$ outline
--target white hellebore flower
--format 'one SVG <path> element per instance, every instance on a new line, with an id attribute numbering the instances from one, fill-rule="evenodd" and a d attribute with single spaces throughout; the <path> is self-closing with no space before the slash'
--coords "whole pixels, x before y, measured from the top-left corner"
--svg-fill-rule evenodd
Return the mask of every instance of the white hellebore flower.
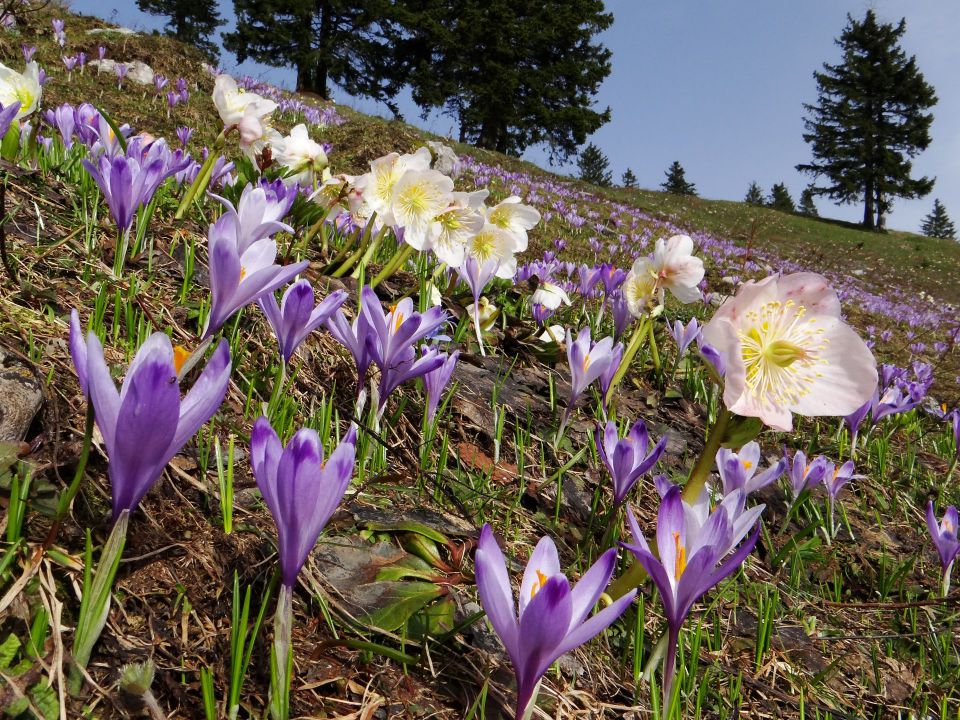
<path id="1" fill-rule="evenodd" d="M 701 259 L 693 256 L 693 240 L 685 235 L 674 235 L 666 241 L 657 239 L 653 257 L 641 257 L 636 260 L 623 285 L 623 292 L 631 313 L 638 318 L 652 311 L 657 304 L 663 305 L 665 290 L 669 289 L 674 296 L 683 303 L 693 302 L 700 299 L 701 293 L 698 286 L 704 275 L 704 266 Z"/>
<path id="2" fill-rule="evenodd" d="M 504 279 L 512 279 L 516 272 L 517 262 L 514 254 L 516 250 L 515 246 L 516 238 L 504 229 L 490 223 L 486 222 L 482 229 L 467 241 L 466 254 L 475 258 L 481 263 L 495 257 L 500 263 L 495 276 Z"/>
<path id="3" fill-rule="evenodd" d="M 839 298 L 822 276 L 812 273 L 797 273 L 785 276 L 772 276 L 758 282 L 744 283 L 733 298 L 727 299 L 703 329 L 703 340 L 719 351 L 727 361 L 723 402 L 730 411 L 743 416 L 756 417 L 775 430 L 788 431 L 792 430 L 792 413 L 807 416 L 845 416 L 854 412 L 873 396 L 878 378 L 875 359 L 863 340 L 841 319 Z"/>
<path id="4" fill-rule="evenodd" d="M 489 332 L 493 327 L 500 313 L 499 309 L 484 296 L 478 300 L 479 310 L 479 322 L 478 324 L 475 316 L 473 304 L 469 304 L 466 308 L 466 313 L 475 325 L 479 324 L 479 329 L 483 332 Z"/>
<path id="5" fill-rule="evenodd" d="M 551 325 L 537 338 L 545 343 L 553 342 L 559 345 L 565 342 L 567 331 L 562 325 Z"/>
<path id="6" fill-rule="evenodd" d="M 532 299 L 532 303 L 541 305 L 551 310 L 555 310 L 559 308 L 561 304 L 571 306 L 571 301 L 568 295 L 561 287 L 549 282 L 541 282 L 533 294 Z"/>
<path id="7" fill-rule="evenodd" d="M 516 238 L 515 251 L 520 252 L 525 251 L 528 246 L 527 231 L 533 228 L 541 219 L 540 213 L 533 207 L 522 203 L 520 198 L 516 196 L 510 196 L 488 211 L 488 222 L 507 231 Z"/>
<path id="8" fill-rule="evenodd" d="M 39 68 L 36 61 L 30 61 L 26 66 L 24 72 L 20 73 L 0 63 L 0 104 L 6 107 L 16 102 L 20 102 L 20 108 L 17 113 L 16 119 L 22 118 L 34 112 L 38 107 L 42 92 L 41 86 L 39 82 Z"/>
<path id="9" fill-rule="evenodd" d="M 305 124 L 299 124 L 291 130 L 289 135 L 276 141 L 273 146 L 273 159 L 280 165 L 289 169 L 289 173 L 283 179 L 291 184 L 296 182 L 305 187 L 312 187 L 318 174 L 322 173 L 328 163 L 327 157 L 322 146 L 309 137 Z"/>
<path id="10" fill-rule="evenodd" d="M 216 77 L 212 98 L 216 108 L 224 124 L 225 129 L 240 125 L 249 106 L 253 106 L 252 114 L 263 122 L 277 107 L 276 103 L 257 94 L 240 89 L 232 77 L 222 73 Z"/>
<path id="11" fill-rule="evenodd" d="M 413 154 L 400 155 L 394 152 L 372 161 L 370 172 L 359 177 L 355 186 L 362 194 L 366 203 L 372 211 L 377 213 L 379 224 L 391 226 L 395 224 L 392 212 L 394 185 L 408 170 L 417 171 L 429 171 L 431 159 L 430 151 L 425 147 L 421 147 Z"/>
<path id="12" fill-rule="evenodd" d="M 433 239 L 439 232 L 437 216 L 449 206 L 453 189 L 452 179 L 435 170 L 408 170 L 394 183 L 391 205 L 391 212 L 395 225 L 402 227 L 404 241 L 417 250 L 425 250 L 432 247 Z"/>
<path id="13" fill-rule="evenodd" d="M 489 193 L 485 190 L 470 192 L 452 192 L 450 206 L 437 217 L 437 234 L 433 241 L 433 251 L 439 260 L 451 267 L 460 267 L 465 259 L 467 245 L 471 238 L 483 229 L 485 222 L 483 210 L 483 203 Z"/>

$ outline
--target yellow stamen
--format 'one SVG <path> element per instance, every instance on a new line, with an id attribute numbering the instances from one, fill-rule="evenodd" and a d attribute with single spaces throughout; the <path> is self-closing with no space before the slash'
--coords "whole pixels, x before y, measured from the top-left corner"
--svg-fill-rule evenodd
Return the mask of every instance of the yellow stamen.
<path id="1" fill-rule="evenodd" d="M 240 268 L 239 280 L 242 281 L 245 277 L 246 273 L 246 269 L 243 267 Z"/>
<path id="2" fill-rule="evenodd" d="M 192 353 L 181 345 L 177 345 L 173 347 L 174 355 L 174 364 L 176 372 L 179 374 L 184 364 L 188 360 Z"/>
<path id="3" fill-rule="evenodd" d="M 742 464 L 745 470 L 750 470 L 753 466 L 753 465 L 752 461 L 748 460 L 743 460 Z"/>
<path id="4" fill-rule="evenodd" d="M 679 532 L 675 532 L 673 533 L 675 545 L 675 569 L 674 567 L 675 580 L 679 580 L 686 568 L 686 556 L 685 547 L 681 545 Z"/>
<path id="5" fill-rule="evenodd" d="M 548 578 L 537 568 L 536 572 L 538 580 L 534 585 L 531 590 L 531 601 L 537 593 L 543 586 L 546 582 Z"/>
<path id="6" fill-rule="evenodd" d="M 583 362 L 583 366 L 582 368 L 585 373 L 588 369 L 591 361 L 589 352 L 587 353 L 584 358 Z"/>

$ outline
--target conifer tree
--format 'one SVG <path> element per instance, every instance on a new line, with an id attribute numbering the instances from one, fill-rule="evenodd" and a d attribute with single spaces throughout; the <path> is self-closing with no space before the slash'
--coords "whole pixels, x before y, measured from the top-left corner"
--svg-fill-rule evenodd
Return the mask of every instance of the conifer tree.
<path id="1" fill-rule="evenodd" d="M 410 80 L 414 102 L 426 112 L 436 108 L 456 119 L 460 127 L 460 141 L 515 155 L 532 145 L 544 144 L 552 160 L 564 160 L 576 153 L 590 135 L 610 119 L 610 108 L 594 108 L 594 98 L 611 68 L 611 52 L 595 38 L 613 23 L 613 15 L 606 11 L 603 0 L 406 0 L 407 5 L 416 5 L 416 19 L 404 21 L 412 70 Z"/>
<path id="2" fill-rule="evenodd" d="M 744 200 L 745 203 L 756 206 L 760 206 L 764 205 L 765 201 L 762 189 L 757 181 L 752 181 L 749 186 L 746 194 Z"/>
<path id="3" fill-rule="evenodd" d="M 697 194 L 696 189 L 694 184 L 686 180 L 685 175 L 685 171 L 678 161 L 674 161 L 665 173 L 667 179 L 660 186 L 665 191 L 674 194 L 696 196 Z"/>
<path id="4" fill-rule="evenodd" d="M 583 181 L 604 187 L 609 187 L 612 183 L 612 174 L 609 168 L 609 163 L 608 159 L 599 147 L 591 143 L 580 153 L 578 161 L 579 177 Z"/>
<path id="5" fill-rule="evenodd" d="M 802 191 L 798 208 L 799 215 L 800 214 L 807 217 L 818 218 L 819 214 L 814 201 L 814 193 L 812 188 L 809 186 Z"/>
<path id="6" fill-rule="evenodd" d="M 632 189 L 638 187 L 638 181 L 632 169 L 628 168 L 622 175 L 621 182 L 622 187 Z"/>
<path id="7" fill-rule="evenodd" d="M 371 97 L 384 103 L 398 116 L 398 106 L 392 100 L 402 87 L 415 55 L 404 40 L 403 23 L 415 21 L 403 2 L 392 0 L 233 0 L 237 21 L 235 32 L 224 34 L 224 47 L 235 53 L 241 62 L 249 58 L 276 67 L 295 67 L 297 72 L 297 90 L 315 93 L 327 99 L 331 81 L 352 94 Z"/>
<path id="8" fill-rule="evenodd" d="M 894 197 L 913 198 L 925 196 L 931 191 L 935 180 L 925 177 L 911 178 L 913 158 L 928 147 L 933 116 L 929 111 L 937 102 L 934 88 L 925 81 L 913 56 L 908 57 L 899 44 L 907 28 L 903 18 L 897 25 L 879 22 L 874 10 L 868 10 L 862 22 L 847 15 L 848 23 L 837 42 L 843 55 L 840 64 L 824 63 L 823 70 L 813 73 L 819 90 L 816 104 L 805 104 L 806 111 L 804 140 L 811 145 L 813 161 L 796 166 L 799 170 L 813 175 L 817 183 L 811 187 L 814 194 L 827 196 L 842 203 L 864 202 L 863 226 L 870 228 L 882 228 Z"/>
<path id="9" fill-rule="evenodd" d="M 201 50 L 212 60 L 219 59 L 219 46 L 211 37 L 218 27 L 225 23 L 220 14 L 217 0 L 137 0 L 137 6 L 143 12 L 168 18 L 165 30 L 166 34 Z"/>
<path id="10" fill-rule="evenodd" d="M 770 197 L 767 202 L 767 206 L 773 209 L 789 213 L 796 213 L 796 207 L 794 202 L 785 183 L 777 183 L 772 186 Z"/>
<path id="11" fill-rule="evenodd" d="M 921 228 L 921 233 L 927 237 L 947 239 L 956 239 L 956 229 L 954 224 L 948 216 L 944 206 L 939 199 L 935 199 L 933 209 L 926 217 L 923 222 Z"/>

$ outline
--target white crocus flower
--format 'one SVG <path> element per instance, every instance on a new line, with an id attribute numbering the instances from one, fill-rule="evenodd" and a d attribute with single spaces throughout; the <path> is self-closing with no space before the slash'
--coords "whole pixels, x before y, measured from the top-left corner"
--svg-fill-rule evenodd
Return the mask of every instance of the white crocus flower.
<path id="1" fill-rule="evenodd" d="M 400 155 L 394 152 L 372 161 L 370 172 L 358 178 L 356 186 L 363 194 L 366 202 L 372 210 L 377 213 L 379 223 L 385 225 L 396 225 L 392 212 L 394 186 L 407 171 L 429 171 L 431 159 L 430 151 L 426 147 L 422 147 L 413 154 Z"/>
<path id="2" fill-rule="evenodd" d="M 15 118 L 20 119 L 34 112 L 38 107 L 42 93 L 42 88 L 39 82 L 39 68 L 36 61 L 32 61 L 27 64 L 22 74 L 0 63 L 0 104 L 6 107 L 16 102 L 20 102 L 20 107 Z"/>
<path id="3" fill-rule="evenodd" d="M 299 124 L 291 130 L 289 135 L 278 140 L 273 147 L 273 159 L 280 165 L 289 169 L 289 173 L 284 177 L 285 181 L 292 183 L 296 182 L 306 187 L 312 187 L 318 174 L 322 172 L 329 162 L 322 146 L 309 137 L 305 124 Z"/>
<path id="4" fill-rule="evenodd" d="M 505 230 L 516 237 L 515 251 L 519 252 L 526 251 L 528 244 L 527 231 L 533 228 L 541 219 L 540 213 L 533 207 L 522 203 L 520 198 L 516 196 L 510 196 L 488 211 L 488 221 L 492 224 Z"/>
<path id="5" fill-rule="evenodd" d="M 232 77 L 222 73 L 216 77 L 212 98 L 216 108 L 226 128 L 238 126 L 244 118 L 248 106 L 254 106 L 253 114 L 263 121 L 277 108 L 276 103 L 257 94 L 240 89 Z"/>
<path id="6" fill-rule="evenodd" d="M 567 293 L 561 287 L 549 282 L 541 282 L 533 294 L 532 298 L 532 302 L 543 306 L 551 310 L 555 310 L 559 308 L 561 304 L 571 306 L 571 301 Z"/>
<path id="7" fill-rule="evenodd" d="M 453 182 L 450 178 L 435 170 L 414 171 L 409 169 L 394 184 L 391 207 L 394 224 L 404 229 L 403 237 L 405 242 L 418 250 L 425 250 L 431 248 L 435 237 L 439 232 L 437 217 L 450 205 Z"/>

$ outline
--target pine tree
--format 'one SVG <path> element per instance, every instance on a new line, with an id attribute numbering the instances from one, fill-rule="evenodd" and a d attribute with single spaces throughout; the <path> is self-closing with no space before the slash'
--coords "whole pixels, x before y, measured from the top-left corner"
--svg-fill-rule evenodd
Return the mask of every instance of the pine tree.
<path id="1" fill-rule="evenodd" d="M 608 159 L 599 147 L 591 143 L 580 153 L 578 161 L 579 177 L 583 181 L 604 187 L 609 187 L 612 183 L 612 174 L 609 168 L 609 163 Z"/>
<path id="2" fill-rule="evenodd" d="M 666 181 L 660 185 L 664 191 L 674 194 L 696 196 L 697 192 L 694 184 L 687 181 L 685 177 L 685 172 L 679 161 L 674 161 L 665 173 L 666 177 Z"/>
<path id="3" fill-rule="evenodd" d="M 638 181 L 635 175 L 631 169 L 629 168 L 622 174 L 621 183 L 622 187 L 632 189 L 638 187 Z"/>
<path id="4" fill-rule="evenodd" d="M 923 222 L 921 228 L 921 233 L 927 237 L 947 239 L 956 239 L 956 229 L 954 223 L 949 219 L 944 206 L 939 199 L 935 199 L 933 209 L 926 217 Z"/>
<path id="5" fill-rule="evenodd" d="M 794 202 L 785 183 L 775 183 L 772 187 L 770 196 L 766 204 L 770 208 L 784 212 L 791 213 L 796 213 L 796 207 Z"/>
<path id="6" fill-rule="evenodd" d="M 212 60 L 219 59 L 219 46 L 211 37 L 216 29 L 225 23 L 220 14 L 217 0 L 137 0 L 137 5 L 140 10 L 147 13 L 167 17 L 168 21 L 165 28 L 166 34 L 199 49 Z"/>
<path id="7" fill-rule="evenodd" d="M 797 165 L 797 169 L 824 181 L 813 186 L 813 193 L 845 203 L 864 202 L 863 226 L 870 228 L 882 228 L 894 197 L 914 198 L 928 195 L 935 181 L 928 177 L 911 178 L 912 159 L 931 144 L 930 131 L 933 115 L 927 111 L 938 102 L 933 87 L 927 83 L 917 67 L 915 56 L 908 57 L 898 43 L 906 31 L 905 19 L 896 25 L 879 22 L 873 10 L 868 10 L 862 22 L 847 15 L 848 23 L 837 42 L 842 51 L 842 63 L 835 65 L 824 63 L 823 70 L 814 73 L 818 88 L 817 104 L 806 104 L 804 140 L 812 146 L 813 162 Z"/>
<path id="8" fill-rule="evenodd" d="M 801 192 L 800 201 L 798 209 L 799 214 L 807 217 L 818 218 L 819 214 L 814 201 L 814 192 L 812 187 L 808 186 Z"/>
<path id="9" fill-rule="evenodd" d="M 610 108 L 594 108 L 593 100 L 601 83 L 611 71 L 610 52 L 595 37 L 613 23 L 613 15 L 605 10 L 603 0 L 407 0 L 418 7 L 416 21 L 405 21 L 412 67 L 410 82 L 414 101 L 425 113 L 436 108 L 458 120 L 460 141 L 515 155 L 532 145 L 544 144 L 552 160 L 567 160 L 586 142 L 586 138 L 610 119 Z"/>
<path id="10" fill-rule="evenodd" d="M 762 189 L 756 181 L 752 181 L 749 186 L 746 194 L 744 200 L 745 203 L 756 206 L 760 206 L 764 205 L 764 198 Z"/>
<path id="11" fill-rule="evenodd" d="M 392 0 L 233 0 L 237 21 L 235 32 L 224 34 L 224 47 L 235 53 L 241 62 L 249 58 L 276 67 L 295 67 L 297 71 L 297 90 L 328 97 L 330 81 L 352 94 L 371 97 L 385 103 L 397 116 L 398 108 L 393 99 L 400 90 L 409 71 L 412 55 L 403 37 L 401 21 L 407 20 L 405 3 Z"/>

